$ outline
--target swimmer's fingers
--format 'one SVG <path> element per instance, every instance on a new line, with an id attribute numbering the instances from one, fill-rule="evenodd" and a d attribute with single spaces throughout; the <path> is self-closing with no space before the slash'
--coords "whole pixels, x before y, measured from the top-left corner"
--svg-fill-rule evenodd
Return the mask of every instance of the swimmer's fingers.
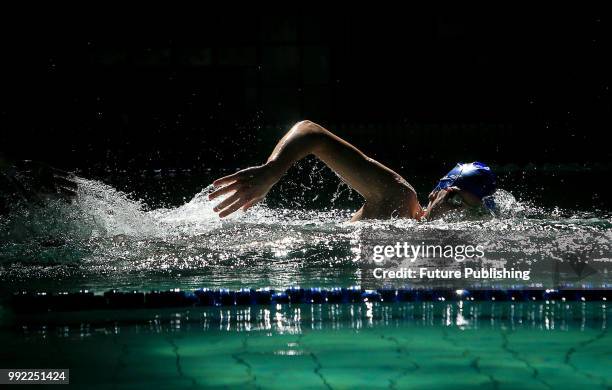
<path id="1" fill-rule="evenodd" d="M 439 190 L 435 190 L 431 192 L 428 196 L 428 200 L 431 201 L 435 200 L 439 192 Z"/>
<path id="2" fill-rule="evenodd" d="M 247 202 L 242 206 L 242 210 L 246 212 L 246 211 L 259 202 L 264 198 L 256 198 Z"/>
<path id="3" fill-rule="evenodd" d="M 237 200 L 237 201 L 230 206 L 223 210 L 219 213 L 219 217 L 222 218 L 231 214 L 238 210 L 244 205 L 244 201 L 240 199 Z"/>
<path id="4" fill-rule="evenodd" d="M 436 193 L 436 199 L 440 199 L 441 200 L 447 198 L 452 195 L 460 192 L 461 191 L 458 187 L 454 186 L 450 187 L 448 187 L 444 189 L 443 189 Z"/>
<path id="5" fill-rule="evenodd" d="M 221 202 L 213 208 L 213 211 L 218 212 L 224 209 L 233 203 L 237 201 L 240 197 L 238 193 L 234 193 L 234 194 L 228 197 Z"/>
<path id="6" fill-rule="evenodd" d="M 482 203 L 481 199 L 472 193 L 468 191 L 465 191 L 457 187 L 453 187 L 454 189 L 454 193 L 458 194 L 468 206 L 478 206 L 482 204 Z"/>
<path id="7" fill-rule="evenodd" d="M 239 186 L 239 182 L 233 182 L 233 183 L 220 188 L 219 188 L 211 193 L 210 193 L 208 197 L 210 201 L 211 200 L 214 199 L 224 194 L 237 190 Z"/>
<path id="8" fill-rule="evenodd" d="M 213 182 L 213 187 L 217 187 L 238 181 L 242 176 L 244 171 L 240 171 L 230 175 L 217 179 Z"/>

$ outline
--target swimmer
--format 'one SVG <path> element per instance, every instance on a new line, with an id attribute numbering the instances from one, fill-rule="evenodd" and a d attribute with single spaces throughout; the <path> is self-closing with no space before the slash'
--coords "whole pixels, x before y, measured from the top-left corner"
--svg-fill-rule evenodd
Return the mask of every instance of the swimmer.
<path id="1" fill-rule="evenodd" d="M 367 219 L 412 218 L 418 220 L 429 220 L 438 218 L 454 210 L 479 207 L 493 208 L 492 200 L 486 198 L 496 190 L 496 178 L 490 168 L 481 163 L 459 164 L 442 179 L 429 195 L 427 207 L 422 207 L 418 201 L 416 191 L 403 177 L 379 162 L 367 156 L 351 144 L 319 125 L 310 121 L 301 121 L 294 125 L 278 143 L 265 164 L 244 169 L 231 175 L 217 179 L 212 183 L 216 189 L 208 196 L 211 200 L 223 195 L 229 195 L 213 208 L 223 218 L 241 209 L 245 211 L 265 198 L 267 193 L 292 165 L 308 155 L 314 155 L 339 175 L 342 180 L 364 197 L 366 203 L 352 216 L 352 221 Z"/>

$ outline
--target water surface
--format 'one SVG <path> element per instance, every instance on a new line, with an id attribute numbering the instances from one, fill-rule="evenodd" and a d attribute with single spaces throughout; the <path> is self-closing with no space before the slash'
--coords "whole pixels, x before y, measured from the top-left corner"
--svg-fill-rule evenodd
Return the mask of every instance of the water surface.
<path id="1" fill-rule="evenodd" d="M 598 273 L 587 280 L 586 287 L 601 287 L 609 284 L 608 270 L 612 255 L 612 218 L 605 209 L 545 207 L 529 200 L 517 200 L 510 191 L 500 189 L 495 196 L 500 211 L 497 216 L 482 213 L 429 222 L 405 220 L 347 222 L 359 203 L 358 195 L 316 170 L 310 171 L 307 181 L 283 181 L 272 193 L 269 200 L 247 212 L 220 220 L 212 210 L 213 204 L 206 199 L 211 187 L 205 187 L 188 201 L 175 200 L 166 206 L 152 207 L 133 194 L 129 195 L 99 181 L 79 178 L 79 194 L 73 204 L 51 200 L 47 207 L 29 207 L 0 220 L 0 282 L 3 293 L 21 289 L 58 291 L 86 289 L 101 291 L 111 288 L 149 290 L 153 289 L 214 287 L 237 288 L 245 287 L 332 286 L 360 285 L 363 281 L 362 269 L 356 261 L 361 247 L 369 237 L 382 237 L 386 240 L 416 242 L 431 240 L 448 241 L 449 236 L 485 246 L 487 255 L 481 262 L 482 267 L 509 264 L 527 268 L 540 267 L 540 276 L 529 283 L 533 285 L 551 282 L 551 261 L 585 261 Z M 567 283 L 582 286 L 581 276 L 572 274 L 572 268 L 560 277 Z M 317 192 L 317 186 L 323 186 L 328 191 Z M 149 186 L 149 191 L 155 193 L 156 186 Z"/>

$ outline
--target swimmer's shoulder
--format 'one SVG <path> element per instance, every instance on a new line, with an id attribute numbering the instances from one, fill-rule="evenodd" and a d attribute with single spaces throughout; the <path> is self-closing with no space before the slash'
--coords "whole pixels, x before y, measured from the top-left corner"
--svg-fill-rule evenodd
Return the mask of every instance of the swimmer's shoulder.
<path id="1" fill-rule="evenodd" d="M 385 219 L 398 218 L 415 219 L 420 220 L 423 215 L 423 210 L 418 201 L 416 192 L 411 186 L 407 184 L 401 187 L 396 191 L 391 191 L 386 194 L 388 195 L 379 201 L 366 201 L 362 208 L 357 211 L 353 216 L 351 221 L 356 221 L 366 219 Z"/>

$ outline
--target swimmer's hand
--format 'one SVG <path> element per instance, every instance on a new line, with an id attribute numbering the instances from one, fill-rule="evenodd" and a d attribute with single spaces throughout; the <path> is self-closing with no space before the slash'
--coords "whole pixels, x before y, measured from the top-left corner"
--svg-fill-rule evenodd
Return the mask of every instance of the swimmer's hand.
<path id="1" fill-rule="evenodd" d="M 429 204 L 425 213 L 424 218 L 430 220 L 438 218 L 451 211 L 461 209 L 467 207 L 471 207 L 481 204 L 480 200 L 474 195 L 468 192 L 462 190 L 455 186 L 436 191 L 432 191 L 429 195 Z"/>
<path id="2" fill-rule="evenodd" d="M 222 195 L 233 193 L 213 208 L 214 211 L 219 213 L 219 217 L 222 218 L 231 214 L 240 209 L 245 211 L 263 199 L 272 187 L 280 178 L 277 170 L 273 168 L 271 164 L 269 163 L 263 165 L 247 168 L 231 175 L 220 178 L 214 181 L 213 185 L 218 188 L 208 196 L 210 200 L 214 199 Z"/>
<path id="3" fill-rule="evenodd" d="M 450 187 L 440 190 L 434 191 L 429 194 L 429 203 L 425 215 L 425 219 L 432 220 L 440 217 L 452 210 L 456 209 L 457 205 L 450 201 L 450 200 L 454 195 L 459 193 L 460 189 L 457 187 Z"/>

